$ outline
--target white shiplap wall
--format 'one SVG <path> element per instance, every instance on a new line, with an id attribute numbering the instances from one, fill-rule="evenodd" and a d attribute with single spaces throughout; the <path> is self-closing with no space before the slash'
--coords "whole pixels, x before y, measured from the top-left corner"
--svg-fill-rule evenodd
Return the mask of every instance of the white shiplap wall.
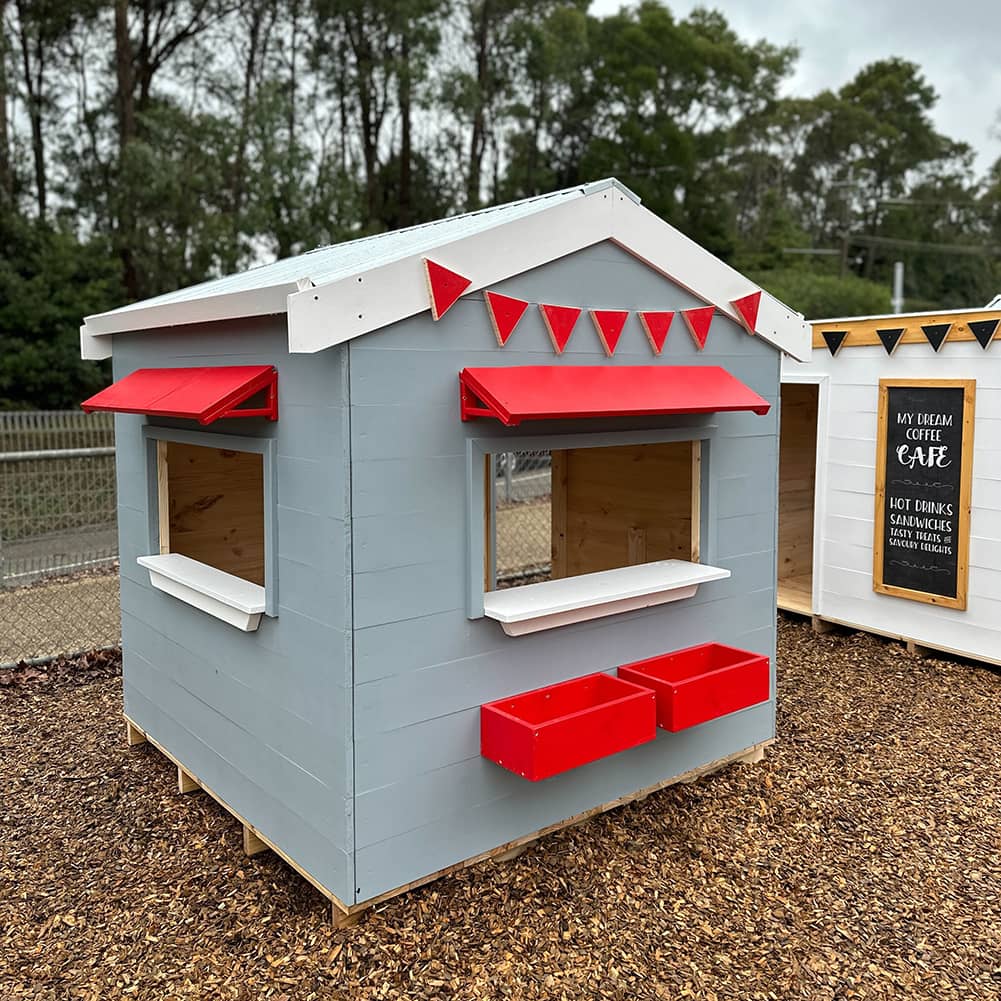
<path id="1" fill-rule="evenodd" d="M 927 344 L 901 344 L 891 358 L 881 346 L 846 347 L 833 359 L 826 349 L 815 349 L 809 364 L 783 359 L 783 381 L 820 381 L 821 402 L 818 435 L 818 476 L 815 530 L 814 613 L 823 618 L 1001 664 L 1001 343 L 994 343 L 986 352 L 975 342 L 946 342 L 937 356 Z M 876 443 L 879 380 L 885 378 L 976 379 L 973 483 L 967 608 L 965 612 L 878 594 L 872 590 L 872 556 Z"/>

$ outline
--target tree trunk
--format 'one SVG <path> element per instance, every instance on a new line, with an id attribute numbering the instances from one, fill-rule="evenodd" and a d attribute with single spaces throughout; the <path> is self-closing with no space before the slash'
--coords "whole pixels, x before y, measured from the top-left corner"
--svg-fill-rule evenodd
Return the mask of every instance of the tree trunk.
<path id="1" fill-rule="evenodd" d="M 16 0 L 15 5 L 18 15 L 18 30 L 26 94 L 26 108 L 29 118 L 36 190 L 36 201 L 39 220 L 45 220 L 47 212 L 47 188 L 45 146 L 42 118 L 42 89 L 44 85 L 44 50 L 40 27 L 36 29 L 35 38 L 29 38 L 29 27 L 21 0 Z"/>
<path id="2" fill-rule="evenodd" d="M 489 0 L 484 0 L 479 7 L 479 21 L 474 23 L 474 35 L 476 70 L 476 90 L 469 150 L 469 161 L 467 179 L 466 204 L 467 212 L 479 208 L 482 182 L 482 162 L 486 147 L 487 133 L 486 122 L 487 91 L 489 83 L 489 53 L 491 4 Z"/>
<path id="3" fill-rule="evenodd" d="M 411 75 L 408 63 L 409 55 L 409 25 L 404 25 L 400 47 L 400 65 L 398 79 L 398 97 L 401 120 L 401 141 L 399 159 L 399 189 L 398 222 L 400 227 L 410 226 L 413 221 L 412 176 L 412 110 Z"/>
<path id="4" fill-rule="evenodd" d="M 7 0 L 0 0 L 0 206 L 7 206 L 13 202 L 13 175 L 10 158 L 10 136 L 8 116 L 7 44 L 6 34 L 2 30 L 6 13 Z"/>
<path id="5" fill-rule="evenodd" d="M 134 75 L 134 54 L 128 28 L 128 0 L 115 0 L 115 59 L 116 81 L 116 105 L 119 128 L 119 154 L 136 134 L 135 118 Z"/>
<path id="6" fill-rule="evenodd" d="M 264 13 L 265 3 L 257 3 L 251 12 L 248 30 L 248 54 L 245 62 L 240 121 L 232 183 L 232 224 L 230 255 L 227 265 L 229 270 L 235 270 L 239 256 L 239 238 L 242 231 L 242 213 L 246 190 L 246 156 L 249 139 L 249 127 L 251 108 Z"/>
<path id="7" fill-rule="evenodd" d="M 127 145 L 136 137 L 135 98 L 135 57 L 128 26 L 128 0 L 115 0 L 115 35 L 116 105 L 119 129 L 118 172 L 117 182 L 118 186 L 116 240 L 119 258 L 121 262 L 123 285 L 129 300 L 140 299 L 140 281 L 134 253 L 135 222 L 129 198 L 123 191 Z"/>

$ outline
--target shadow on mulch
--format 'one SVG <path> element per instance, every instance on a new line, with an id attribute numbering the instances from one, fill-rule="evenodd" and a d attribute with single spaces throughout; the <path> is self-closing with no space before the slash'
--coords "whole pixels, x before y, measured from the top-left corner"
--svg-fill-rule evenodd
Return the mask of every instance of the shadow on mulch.
<path id="1" fill-rule="evenodd" d="M 513 863 L 481 865 L 387 903 L 353 930 L 335 931 L 320 896 L 274 856 L 244 857 L 238 824 L 206 795 L 178 796 L 175 769 L 148 746 L 125 749 L 116 661 L 108 654 L 32 670 L 0 688 L 0 756 L 5 777 L 0 815 L 0 999 L 118 998 L 351 999 L 379 998 L 706 999 L 995 998 L 1001 996 L 1001 739 L 1001 677 L 977 665 L 909 657 L 900 646 L 863 634 L 815 636 L 804 623 L 781 621 L 780 625 L 778 742 L 757 766 L 736 765 L 706 779 L 669 789 L 547 838 Z"/>

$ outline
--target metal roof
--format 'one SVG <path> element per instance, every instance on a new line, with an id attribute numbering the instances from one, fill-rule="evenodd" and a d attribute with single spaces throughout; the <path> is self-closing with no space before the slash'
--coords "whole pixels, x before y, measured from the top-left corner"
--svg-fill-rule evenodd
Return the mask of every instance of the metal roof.
<path id="1" fill-rule="evenodd" d="M 651 268 L 741 325 L 749 326 L 740 304 L 754 298 L 756 319 L 749 320 L 754 333 L 777 348 L 802 359 L 810 354 L 810 331 L 802 317 L 640 204 L 640 199 L 615 179 L 604 180 L 436 221 L 326 247 L 85 318 L 81 331 L 82 357 L 97 360 L 111 356 L 113 334 L 286 313 L 290 352 L 314 353 L 428 309 L 426 270 L 431 253 L 438 266 L 461 271 L 472 293 L 605 240 L 611 240 Z"/>
<path id="2" fill-rule="evenodd" d="M 640 199 L 617 180 L 611 178 L 410 227 L 405 229 L 371 235 L 346 242 L 327 246 L 237 273 L 184 288 L 87 317 L 85 323 L 99 333 L 100 319 L 155 307 L 265 289 L 281 289 L 283 295 L 309 282 L 319 285 L 379 267 L 550 208 L 554 205 L 611 187 L 617 188 L 639 204 Z"/>

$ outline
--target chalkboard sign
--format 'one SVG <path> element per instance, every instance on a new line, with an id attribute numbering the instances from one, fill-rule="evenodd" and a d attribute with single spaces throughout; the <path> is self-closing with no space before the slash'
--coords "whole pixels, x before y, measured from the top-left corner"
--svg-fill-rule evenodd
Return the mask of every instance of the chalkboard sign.
<path id="1" fill-rule="evenodd" d="M 873 587 L 877 592 L 959 609 L 966 609 L 970 505 L 972 476 L 975 380 L 880 380 L 876 470 Z"/>

